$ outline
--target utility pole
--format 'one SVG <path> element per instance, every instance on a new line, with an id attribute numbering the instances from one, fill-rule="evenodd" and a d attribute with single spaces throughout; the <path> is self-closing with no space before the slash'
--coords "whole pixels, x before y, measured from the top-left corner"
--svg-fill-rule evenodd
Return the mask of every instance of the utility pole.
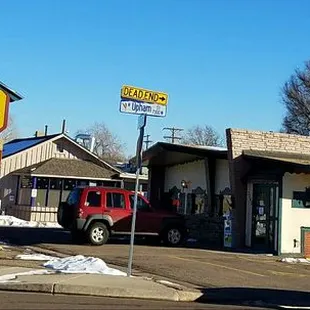
<path id="1" fill-rule="evenodd" d="M 147 139 L 145 140 L 144 141 L 146 149 L 148 149 L 150 144 L 150 143 L 154 142 L 149 139 L 150 137 L 150 135 L 148 134 L 143 137 Z"/>
<path id="2" fill-rule="evenodd" d="M 176 140 L 180 140 L 183 138 L 175 135 L 177 134 L 175 133 L 183 131 L 184 129 L 172 127 L 166 127 L 164 128 L 163 129 L 163 130 L 167 130 L 171 132 L 171 135 L 169 136 L 164 136 L 164 139 L 171 139 L 171 143 L 173 143 L 174 144 Z"/>

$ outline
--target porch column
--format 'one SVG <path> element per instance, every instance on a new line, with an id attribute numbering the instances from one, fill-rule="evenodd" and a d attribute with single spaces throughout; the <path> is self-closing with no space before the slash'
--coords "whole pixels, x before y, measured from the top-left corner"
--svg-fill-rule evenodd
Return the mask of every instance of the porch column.
<path id="1" fill-rule="evenodd" d="M 207 196 L 207 202 L 208 208 L 207 212 L 212 214 L 214 210 L 214 202 L 215 182 L 215 168 L 216 162 L 214 158 L 205 158 L 205 172 Z"/>

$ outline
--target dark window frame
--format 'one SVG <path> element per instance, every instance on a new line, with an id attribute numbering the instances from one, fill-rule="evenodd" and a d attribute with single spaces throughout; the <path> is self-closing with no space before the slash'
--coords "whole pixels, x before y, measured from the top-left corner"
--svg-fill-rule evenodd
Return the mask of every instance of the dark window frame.
<path id="1" fill-rule="evenodd" d="M 293 191 L 291 206 L 293 208 L 310 209 L 310 197 L 308 192 L 306 191 Z"/>
<path id="2" fill-rule="evenodd" d="M 107 192 L 106 195 L 106 207 L 112 209 L 119 209 L 123 210 L 126 209 L 125 195 L 123 193 L 115 192 Z M 122 201 L 119 201 L 124 205 L 122 206 L 115 206 L 115 200 L 114 195 L 120 195 L 121 198 L 122 196 Z"/>
<path id="3" fill-rule="evenodd" d="M 96 207 L 100 208 L 102 204 L 102 193 L 100 191 L 96 190 L 91 190 L 87 192 L 86 202 L 88 207 Z M 97 196 L 93 196 L 97 199 L 95 203 L 94 204 L 94 199 L 91 203 L 89 200 L 90 195 L 92 195 L 94 194 Z"/>

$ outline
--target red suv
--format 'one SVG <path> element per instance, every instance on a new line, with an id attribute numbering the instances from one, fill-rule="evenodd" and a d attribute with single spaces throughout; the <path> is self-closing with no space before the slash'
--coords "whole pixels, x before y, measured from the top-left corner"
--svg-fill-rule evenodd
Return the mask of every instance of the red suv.
<path id="1" fill-rule="evenodd" d="M 70 193 L 66 202 L 61 204 L 58 210 L 58 223 L 63 227 L 70 230 L 73 237 L 81 240 L 86 237 L 92 245 L 101 245 L 106 243 L 111 235 L 130 235 L 133 210 L 134 193 L 125 189 L 98 187 L 86 187 L 84 188 L 76 188 Z M 138 199 L 136 219 L 136 225 L 135 234 L 145 236 L 158 236 L 168 245 L 173 246 L 177 246 L 183 241 L 186 232 L 184 219 L 182 216 L 175 213 L 152 209 L 148 201 L 142 196 L 138 194 Z"/>

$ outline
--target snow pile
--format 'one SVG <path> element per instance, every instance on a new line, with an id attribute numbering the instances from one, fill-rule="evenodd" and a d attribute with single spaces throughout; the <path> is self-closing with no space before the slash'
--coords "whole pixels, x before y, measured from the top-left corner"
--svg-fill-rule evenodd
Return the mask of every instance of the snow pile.
<path id="1" fill-rule="evenodd" d="M 85 257 L 81 255 L 76 255 L 78 256 L 74 256 L 63 258 L 54 258 L 43 264 L 43 266 L 47 268 L 52 269 L 58 272 L 67 273 L 79 273 L 96 274 L 100 274 L 120 276 L 125 276 L 127 274 L 117 269 L 109 268 L 104 261 L 98 258 L 90 257 Z"/>
<path id="2" fill-rule="evenodd" d="M 14 257 L 17 259 L 24 260 L 41 261 L 48 261 L 56 258 L 52 256 L 48 256 L 43 254 L 21 254 Z"/>
<path id="3" fill-rule="evenodd" d="M 309 265 L 310 261 L 310 260 L 303 258 L 284 258 L 280 260 L 282 261 L 280 262 L 293 263 L 308 263 Z"/>
<path id="4" fill-rule="evenodd" d="M 34 221 L 27 221 L 17 218 L 13 216 L 5 215 L 0 215 L 0 226 L 21 227 L 28 227 L 32 228 L 36 227 L 43 228 L 57 228 L 62 227 L 57 224 L 59 223 L 45 223 Z"/>

